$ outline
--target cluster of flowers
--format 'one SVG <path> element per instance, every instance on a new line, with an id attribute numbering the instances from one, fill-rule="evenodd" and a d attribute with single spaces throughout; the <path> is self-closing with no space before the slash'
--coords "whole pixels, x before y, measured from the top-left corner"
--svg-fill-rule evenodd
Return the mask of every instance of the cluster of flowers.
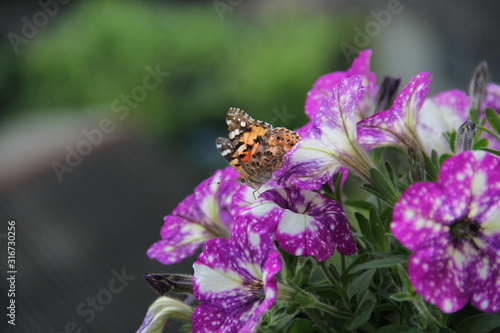
<path id="1" fill-rule="evenodd" d="M 193 332 L 320 331 L 351 331 L 374 332 L 385 325 L 385 332 L 430 332 L 429 328 L 440 328 L 434 332 L 452 332 L 480 320 L 499 325 L 500 298 L 500 136 L 500 86 L 488 82 L 487 66 L 482 62 L 474 73 L 469 94 L 456 90 L 446 91 L 429 98 L 430 73 L 418 73 L 398 94 L 400 79 L 386 77 L 380 87 L 369 67 L 371 50 L 361 52 L 347 71 L 330 73 L 319 78 L 307 95 L 305 111 L 311 121 L 298 130 L 302 140 L 285 156 L 283 168 L 275 172 L 272 180 L 257 191 L 233 181 L 239 174 L 230 167 L 215 172 L 213 176 L 205 180 L 166 217 L 160 240 L 147 251 L 148 256 L 166 265 L 177 263 L 203 249 L 194 264 L 194 276 L 174 274 L 149 274 L 144 277 L 162 295 L 169 291 L 193 293 L 184 300 L 163 295 L 152 304 L 138 332 L 161 332 L 169 318 L 186 321 Z M 344 186 L 346 181 L 365 190 L 354 191 Z M 362 200 L 352 200 L 352 195 L 362 195 Z M 373 149 L 388 146 L 400 149 Z"/>

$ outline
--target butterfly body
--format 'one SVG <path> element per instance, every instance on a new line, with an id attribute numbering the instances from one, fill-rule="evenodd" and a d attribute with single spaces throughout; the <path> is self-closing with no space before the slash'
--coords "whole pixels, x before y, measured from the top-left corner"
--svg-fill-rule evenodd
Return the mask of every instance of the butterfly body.
<path id="1" fill-rule="evenodd" d="M 263 121 L 255 120 L 242 110 L 238 108 L 230 108 L 226 118 L 229 138 L 218 138 L 216 142 L 216 146 L 221 154 L 241 175 L 238 179 L 240 183 L 251 187 L 257 189 L 271 179 L 272 173 L 283 166 L 283 158 L 286 153 L 297 144 L 300 138 L 297 133 L 285 128 L 274 128 L 269 124 Z"/>

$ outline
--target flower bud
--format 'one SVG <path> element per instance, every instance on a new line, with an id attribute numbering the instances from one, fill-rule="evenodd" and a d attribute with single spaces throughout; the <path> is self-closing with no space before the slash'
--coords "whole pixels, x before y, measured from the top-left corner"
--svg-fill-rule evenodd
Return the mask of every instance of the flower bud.
<path id="1" fill-rule="evenodd" d="M 386 76 L 383 81 L 377 93 L 375 112 L 376 113 L 384 110 L 388 110 L 391 106 L 394 101 L 396 94 L 400 84 L 401 79 L 392 77 Z"/>
<path id="2" fill-rule="evenodd" d="M 460 153 L 467 150 L 471 150 L 474 140 L 476 132 L 476 124 L 468 120 L 462 124 L 458 130 L 456 138 L 455 147 L 455 153 Z"/>
<path id="3" fill-rule="evenodd" d="M 147 283 L 161 295 L 164 296 L 167 292 L 172 291 L 179 293 L 193 293 L 193 276 L 182 274 L 147 273 L 144 277 Z"/>
<path id="4" fill-rule="evenodd" d="M 421 160 L 415 151 L 415 150 L 410 148 L 408 151 L 408 159 L 409 169 L 410 175 L 412 182 L 420 182 L 425 180 L 425 168 Z"/>
<path id="5" fill-rule="evenodd" d="M 477 112 L 481 112 L 483 103 L 486 97 L 489 72 L 487 63 L 483 60 L 475 69 L 469 85 L 469 96 L 471 103 L 471 109 L 477 110 Z"/>

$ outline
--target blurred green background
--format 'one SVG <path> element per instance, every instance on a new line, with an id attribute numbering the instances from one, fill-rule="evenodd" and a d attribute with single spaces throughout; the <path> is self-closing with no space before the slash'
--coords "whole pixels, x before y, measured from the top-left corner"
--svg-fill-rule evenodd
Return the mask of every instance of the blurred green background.
<path id="1" fill-rule="evenodd" d="M 158 239 L 163 220 L 192 189 L 216 169 L 227 165 L 215 148 L 214 141 L 219 136 L 226 136 L 225 115 L 231 105 L 242 108 L 255 118 L 292 129 L 306 123 L 303 107 L 307 92 L 321 74 L 348 69 L 351 59 L 343 54 L 341 45 L 373 49 L 372 67 L 380 83 L 384 75 L 401 76 L 404 85 L 417 72 L 430 71 L 435 75 L 431 92 L 454 88 L 466 90 L 473 67 L 483 59 L 489 63 L 493 81 L 498 81 L 500 66 L 498 4 L 493 1 L 398 2 L 400 10 L 380 23 L 377 19 L 392 1 L 222 1 L 71 1 L 43 0 L 2 4 L 0 29 L 4 37 L 0 44 L 0 214 L 0 245 L 5 237 L 7 219 L 15 219 L 18 227 L 18 326 L 5 328 L 6 332 L 61 332 L 73 321 L 82 332 L 136 331 L 148 306 L 157 297 L 140 276 L 147 272 L 191 272 L 192 258 L 169 268 L 148 259 L 144 252 Z M 91 320 L 76 310 L 83 303 L 106 290 L 113 273 L 123 269 L 134 279 L 96 312 Z M 53 163 L 68 166 L 69 151 L 85 151 L 59 179 Z M 93 137 L 100 143 L 85 147 L 86 133 L 96 133 L 104 118 L 113 129 Z M 357 35 L 375 22 L 380 27 L 360 44 Z M 156 82 L 151 72 L 159 72 Z"/>

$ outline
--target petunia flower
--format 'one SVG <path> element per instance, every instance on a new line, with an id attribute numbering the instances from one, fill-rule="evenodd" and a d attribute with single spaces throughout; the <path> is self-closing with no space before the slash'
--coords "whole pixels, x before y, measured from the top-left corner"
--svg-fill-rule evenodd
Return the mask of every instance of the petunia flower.
<path id="1" fill-rule="evenodd" d="M 350 68 L 346 71 L 338 71 L 321 76 L 314 84 L 312 89 L 308 92 L 305 104 L 305 113 L 312 119 L 325 99 L 333 95 L 333 88 L 343 80 L 358 74 L 362 79 L 362 83 L 365 88 L 363 92 L 363 97 L 359 102 L 357 106 L 360 117 L 365 118 L 373 113 L 375 96 L 377 92 L 378 88 L 376 84 L 376 75 L 370 71 L 370 61 L 373 50 L 367 49 L 360 52 L 357 58 L 353 62 Z"/>
<path id="2" fill-rule="evenodd" d="M 452 153 L 446 134 L 451 133 L 458 130 L 461 125 L 467 120 L 470 108 L 470 104 L 468 96 L 463 92 L 459 90 L 450 90 L 438 94 L 430 98 L 426 99 L 418 116 L 417 131 L 426 150 L 429 154 L 433 148 L 440 154 L 447 153 Z"/>
<path id="3" fill-rule="evenodd" d="M 157 299 L 151 304 L 141 325 L 136 333 L 162 333 L 169 319 L 172 319 L 186 322 L 190 321 L 193 310 L 190 306 L 180 300 L 163 296 Z"/>
<path id="4" fill-rule="evenodd" d="M 358 104 L 363 95 L 362 80 L 360 76 L 355 75 L 343 80 L 333 88 L 332 96 L 325 99 L 314 117 L 312 127 L 301 140 L 285 157 L 284 167 L 276 172 L 275 176 L 281 186 L 286 187 L 291 184 L 307 189 L 317 189 L 323 184 L 329 181 L 342 165 L 360 175 L 365 181 L 370 182 L 369 170 L 375 167 L 366 152 L 357 141 L 356 124 L 356 112 Z"/>
<path id="5" fill-rule="evenodd" d="M 193 266 L 194 270 L 194 296 L 196 301 L 200 302 L 193 313 L 192 320 L 193 332 L 256 332 L 262 316 L 275 302 L 278 296 L 278 284 L 274 276 L 282 269 L 282 261 L 272 241 L 267 228 L 255 224 L 237 223 L 234 227 L 229 241 L 221 238 L 211 240 L 206 243 L 204 249 Z"/>
<path id="6" fill-rule="evenodd" d="M 423 146 L 417 134 L 417 124 L 419 112 L 425 100 L 431 80 L 429 73 L 420 73 L 411 79 L 407 86 L 400 93 L 389 110 L 379 112 L 372 116 L 363 120 L 358 123 L 358 137 L 362 146 L 368 149 L 384 146 L 398 146 L 406 151 L 411 150 L 418 152 L 423 151 Z"/>
<path id="7" fill-rule="evenodd" d="M 325 261 L 333 255 L 335 248 L 342 254 L 349 255 L 357 251 L 356 245 L 349 227 L 347 218 L 342 208 L 338 203 L 315 192 L 294 187 L 279 189 L 271 189 L 261 194 L 260 200 L 251 205 L 247 210 L 237 217 L 238 220 L 243 220 L 247 223 L 256 223 L 267 226 L 274 235 L 280 247 L 289 253 L 299 256 L 313 256 L 319 261 Z"/>
<path id="8" fill-rule="evenodd" d="M 234 181 L 239 175 L 231 166 L 225 169 L 216 171 L 213 176 L 207 179 L 195 188 L 194 193 L 185 198 L 174 210 L 171 214 L 164 218 L 164 224 L 160 232 L 161 240 L 155 243 L 148 249 L 147 254 L 150 258 L 155 259 L 164 264 L 174 264 L 192 255 L 209 239 L 220 237 L 229 238 L 231 228 L 235 222 L 230 209 L 242 199 L 249 196 L 239 193 L 248 189 Z"/>
<path id="9" fill-rule="evenodd" d="M 395 237 L 406 247 L 413 252 L 408 263 L 408 274 L 415 291 L 428 302 L 438 306 L 444 313 L 451 313 L 460 309 L 469 302 L 481 311 L 492 313 L 500 313 L 500 158 L 492 154 L 481 151 L 466 151 L 449 159 L 442 165 L 437 183 L 424 182 L 411 185 L 402 196 L 394 208 L 391 230 Z"/>

